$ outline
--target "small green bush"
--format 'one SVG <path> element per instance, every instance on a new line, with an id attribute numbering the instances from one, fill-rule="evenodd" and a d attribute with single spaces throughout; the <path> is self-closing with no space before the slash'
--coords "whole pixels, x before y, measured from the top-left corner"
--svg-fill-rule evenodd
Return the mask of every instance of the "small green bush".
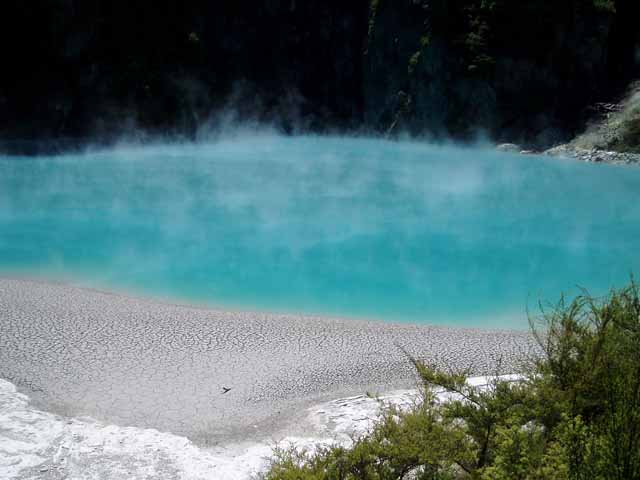
<path id="1" fill-rule="evenodd" d="M 634 283 L 599 300 L 584 294 L 567 304 L 563 300 L 531 325 L 543 351 L 542 357 L 535 359 L 523 379 L 515 382 L 496 378 L 485 388 L 469 386 L 463 373 L 445 373 L 418 361 L 413 361 L 423 383 L 424 401 L 405 412 L 387 407 L 378 423 L 369 434 L 358 439 L 348 448 L 340 446 L 319 448 L 315 453 L 294 450 L 278 451 L 269 471 L 262 478 L 266 480 L 440 480 L 469 479 L 492 480 L 575 480 L 600 479 L 631 480 L 640 479 L 640 299 L 638 287 Z M 441 388 L 453 396 L 450 401 L 440 403 L 435 395 Z"/>
<path id="2" fill-rule="evenodd" d="M 640 153 L 640 112 L 635 112 L 630 114 L 630 118 L 624 120 L 619 128 L 619 136 L 607 146 L 612 149 L 621 152 Z"/>
<path id="3" fill-rule="evenodd" d="M 615 0 L 593 0 L 593 4 L 596 9 L 600 11 L 612 13 L 616 12 Z"/>

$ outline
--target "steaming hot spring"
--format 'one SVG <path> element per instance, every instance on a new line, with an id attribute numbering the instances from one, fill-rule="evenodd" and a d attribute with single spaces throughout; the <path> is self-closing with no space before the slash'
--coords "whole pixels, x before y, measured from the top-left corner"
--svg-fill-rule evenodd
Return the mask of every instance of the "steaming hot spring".
<path id="1" fill-rule="evenodd" d="M 11 447 L 24 453 L 20 462 L 56 462 L 54 452 L 64 452 L 81 473 L 115 472 L 113 460 L 132 469 L 152 468 L 166 479 L 189 464 L 187 478 L 241 478 L 242 466 L 266 454 L 255 446 L 274 438 L 314 438 L 335 433 L 345 418 L 361 418 L 365 399 L 316 405 L 369 390 L 386 391 L 416 385 L 404 352 L 442 364 L 467 367 L 474 373 L 513 372 L 518 357 L 535 349 L 528 333 L 528 311 L 536 313 L 539 302 L 557 301 L 558 291 L 573 295 L 582 287 L 597 295 L 628 282 L 630 273 L 640 270 L 640 169 L 503 153 L 487 148 L 465 148 L 359 138 L 254 136 L 235 136 L 206 144 L 123 145 L 115 148 L 48 157 L 0 157 L 0 379 L 0 410 Z M 227 450 L 219 455 L 196 448 L 252 442 L 254 450 Z"/>
<path id="2" fill-rule="evenodd" d="M 640 267 L 637 243 L 640 238 L 640 170 L 500 154 L 487 150 L 453 148 L 362 139 L 257 137 L 236 139 L 208 145 L 178 145 L 126 148 L 44 158 L 0 158 L 0 269 L 5 276 L 27 276 L 222 308 L 326 315 L 445 325 L 526 328 L 525 305 L 575 290 L 575 282 L 596 294 L 629 279 L 630 269 Z"/>

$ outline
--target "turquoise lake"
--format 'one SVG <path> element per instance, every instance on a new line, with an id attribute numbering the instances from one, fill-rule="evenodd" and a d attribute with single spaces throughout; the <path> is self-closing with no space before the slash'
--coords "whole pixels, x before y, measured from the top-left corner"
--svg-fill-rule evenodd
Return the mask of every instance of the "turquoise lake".
<path id="1" fill-rule="evenodd" d="M 157 145 L 48 157 L 0 157 L 0 275 L 67 281 L 87 286 L 224 308 L 308 313 L 450 325 L 527 328 L 526 307 L 536 313 L 538 300 L 555 302 L 563 292 L 573 296 L 581 286 L 598 295 L 628 282 L 631 273 L 640 273 L 640 168 L 589 164 L 566 160 L 501 154 L 489 149 L 434 146 L 422 143 L 329 137 L 285 137 L 260 135 L 221 140 L 210 144 Z"/>

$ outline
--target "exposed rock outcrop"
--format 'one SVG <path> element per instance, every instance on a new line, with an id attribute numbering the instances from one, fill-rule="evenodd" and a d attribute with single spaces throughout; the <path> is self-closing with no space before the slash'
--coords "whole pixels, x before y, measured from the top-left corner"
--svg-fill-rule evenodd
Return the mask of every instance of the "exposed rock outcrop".
<path id="1" fill-rule="evenodd" d="M 621 164 L 640 164 L 640 82 L 634 82 L 618 103 L 596 104 L 592 109 L 594 113 L 593 119 L 585 131 L 569 142 L 552 148 L 544 152 L 550 155 L 576 158 L 588 162 L 601 162 Z"/>
<path id="2" fill-rule="evenodd" d="M 565 144 L 549 149 L 544 152 L 547 155 L 568 158 L 574 158 L 578 160 L 590 163 L 630 164 L 640 164 L 640 154 L 627 153 L 612 151 L 593 149 L 586 149 L 572 146 L 571 144 Z"/>

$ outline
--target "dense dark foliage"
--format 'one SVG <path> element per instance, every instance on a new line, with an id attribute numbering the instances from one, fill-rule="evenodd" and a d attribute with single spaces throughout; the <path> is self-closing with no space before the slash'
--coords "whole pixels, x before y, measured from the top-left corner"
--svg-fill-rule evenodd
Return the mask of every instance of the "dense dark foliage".
<path id="1" fill-rule="evenodd" d="M 0 78 L 0 135 L 22 137 L 67 136 L 121 133 L 133 126 L 165 133 L 191 133 L 206 121 L 211 113 L 229 107 L 246 117 L 254 114 L 264 121 L 281 121 L 285 128 L 308 119 L 340 126 L 356 120 L 361 109 L 360 100 L 361 70 L 359 66 L 367 7 L 366 1 L 234 1 L 118 0 L 9 0 L 2 4 L 0 32 L 3 68 Z"/>
<path id="2" fill-rule="evenodd" d="M 43 139 L 118 135 L 136 130 L 189 137 L 209 121 L 218 124 L 220 112 L 234 111 L 239 120 L 252 119 L 272 123 L 286 131 L 360 128 L 469 137 L 480 129 L 497 138 L 547 143 L 574 131 L 583 122 L 582 110 L 590 103 L 611 95 L 628 81 L 637 66 L 640 4 L 637 0 L 401 0 L 311 1 L 279 0 L 249 1 L 103 0 L 10 0 L 3 2 L 0 18 L 0 50 L 3 65 L 0 77 L 0 139 Z"/>
<path id="3" fill-rule="evenodd" d="M 496 377 L 488 388 L 471 387 L 466 383 L 465 374 L 445 373 L 415 361 L 424 385 L 424 401 L 407 411 L 388 408 L 379 423 L 368 435 L 356 440 L 351 447 L 325 447 L 312 454 L 294 450 L 280 451 L 265 480 L 400 480 L 404 479 L 563 480 L 595 479 L 630 480 L 640 479 L 640 292 L 634 284 L 601 301 L 585 295 L 568 304 L 562 303 L 544 315 L 541 323 L 534 328 L 544 355 L 534 361 L 528 374 L 520 381 L 506 381 Z M 452 400 L 444 403 L 436 399 L 436 388 L 454 395 Z"/>
<path id="4" fill-rule="evenodd" d="M 638 41 L 638 29 L 628 19 L 640 15 L 640 2 L 621 0 L 565 0 L 551 2 L 547 0 L 430 0 L 407 2 L 376 0 L 372 9 L 366 63 L 369 81 L 365 85 L 365 114 L 367 122 L 382 128 L 392 127 L 419 133 L 425 130 L 438 134 L 472 137 L 480 131 L 500 140 L 522 142 L 536 146 L 552 144 L 574 133 L 585 119 L 584 107 L 609 96 L 627 83 L 635 68 L 634 49 Z M 388 41 L 391 34 L 396 35 L 395 44 Z"/>

